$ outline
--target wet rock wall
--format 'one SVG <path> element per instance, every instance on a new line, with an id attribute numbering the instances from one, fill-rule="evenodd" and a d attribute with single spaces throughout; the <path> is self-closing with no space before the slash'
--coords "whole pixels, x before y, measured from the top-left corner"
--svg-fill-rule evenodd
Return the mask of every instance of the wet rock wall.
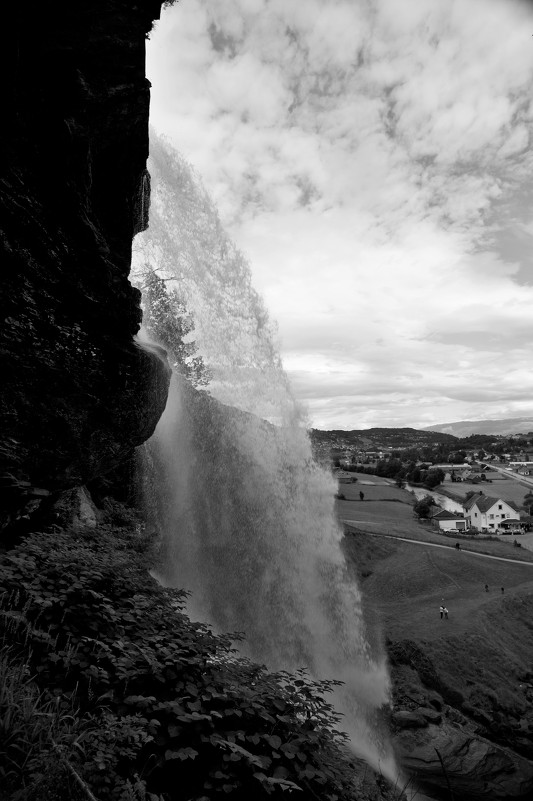
<path id="1" fill-rule="evenodd" d="M 0 444 L 1 518 L 4 524 L 36 497 L 88 482 L 114 468 L 133 448 L 149 437 L 165 405 L 169 378 L 168 366 L 156 353 L 142 350 L 132 340 L 140 325 L 139 293 L 128 281 L 133 234 L 146 227 L 149 202 L 149 180 L 147 176 L 149 85 L 145 77 L 145 39 L 160 11 L 160 1 L 39 3 L 31 1 L 4 10 L 3 64 L 3 124 L 0 130 L 0 308 L 3 316 L 0 331 Z"/>

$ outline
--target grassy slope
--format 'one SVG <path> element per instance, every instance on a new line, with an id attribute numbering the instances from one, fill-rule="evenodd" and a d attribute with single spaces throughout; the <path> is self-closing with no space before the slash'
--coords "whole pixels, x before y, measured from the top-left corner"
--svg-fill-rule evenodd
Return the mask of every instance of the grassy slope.
<path id="1" fill-rule="evenodd" d="M 513 544 L 515 537 L 510 536 L 497 541 L 478 539 L 468 536 L 445 535 L 428 523 L 418 521 L 412 511 L 413 495 L 405 490 L 401 490 L 381 478 L 372 476 L 360 476 L 362 481 L 372 481 L 372 484 L 362 484 L 360 480 L 357 484 L 340 486 L 340 493 L 344 494 L 346 499 L 337 501 L 337 515 L 343 521 L 351 521 L 353 528 L 370 533 L 383 534 L 402 537 L 454 547 L 456 541 L 460 540 L 461 548 L 511 559 L 518 559 L 533 563 L 533 552 L 515 548 Z M 359 495 L 361 490 L 364 494 L 364 500 L 360 502 Z"/>
<path id="2" fill-rule="evenodd" d="M 533 565 L 519 565 L 481 558 L 462 550 L 433 548 L 352 532 L 345 537 L 344 545 L 348 563 L 361 582 L 366 613 L 371 626 L 380 628 L 383 635 L 393 641 L 410 640 L 420 645 L 433 662 L 442 681 L 463 696 L 463 712 L 479 716 L 487 715 L 488 732 L 496 741 L 510 742 L 526 756 L 532 757 L 533 711 L 529 702 L 533 691 L 525 680 L 533 665 Z M 376 532 L 381 515 L 381 525 L 391 530 L 391 507 L 400 511 L 394 528 L 406 531 L 408 526 L 421 528 L 419 524 L 409 519 L 403 504 L 386 502 L 378 497 L 388 490 L 382 485 L 364 487 L 365 501 L 356 505 L 365 508 L 365 518 L 373 517 L 375 525 L 367 530 Z M 487 543 L 505 550 L 507 555 L 516 556 L 518 550 L 503 543 Z M 450 611 L 449 621 L 439 619 L 439 606 L 443 601 Z M 346 508 L 356 503 L 339 502 L 339 516 L 344 517 Z M 434 534 L 432 538 L 443 539 L 442 535 Z M 485 584 L 490 585 L 488 594 L 484 589 Z M 355 488 L 348 487 L 352 496 Z"/>

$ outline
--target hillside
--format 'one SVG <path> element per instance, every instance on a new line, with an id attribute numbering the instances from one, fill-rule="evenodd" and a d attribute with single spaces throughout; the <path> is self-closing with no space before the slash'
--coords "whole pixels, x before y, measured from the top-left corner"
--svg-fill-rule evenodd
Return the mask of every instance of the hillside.
<path id="1" fill-rule="evenodd" d="M 377 427 L 368 429 L 347 431 L 343 430 L 325 430 L 311 429 L 310 435 L 313 442 L 319 444 L 327 444 L 332 447 L 391 448 L 400 448 L 421 447 L 439 444 L 446 444 L 452 446 L 457 444 L 457 437 L 449 433 L 421 430 L 410 428 L 381 428 Z"/>
<path id="2" fill-rule="evenodd" d="M 533 416 L 528 417 L 474 421 L 461 421 L 436 425 L 424 429 L 424 431 L 451 435 L 461 438 L 479 434 L 503 436 L 507 436 L 519 434 L 526 434 L 533 431 Z"/>
<path id="3" fill-rule="evenodd" d="M 533 635 L 530 621 L 533 610 L 533 565 L 515 565 L 448 548 L 439 548 L 353 532 L 345 537 L 345 553 L 352 570 L 361 582 L 366 616 L 387 640 L 393 686 L 392 728 L 395 744 L 405 769 L 415 772 L 424 790 L 434 797 L 449 799 L 448 781 L 457 801 L 530 799 L 533 792 L 533 752 L 532 679 Z M 449 609 L 449 620 L 439 620 L 439 605 L 444 602 Z M 446 770 L 446 778 L 435 752 L 437 748 Z"/>

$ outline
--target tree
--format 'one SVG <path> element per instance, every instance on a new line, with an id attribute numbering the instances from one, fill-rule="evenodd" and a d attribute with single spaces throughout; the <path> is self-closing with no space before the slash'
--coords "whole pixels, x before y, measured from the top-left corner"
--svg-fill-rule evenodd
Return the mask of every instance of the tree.
<path id="1" fill-rule="evenodd" d="M 427 495 L 415 502 L 413 510 L 419 519 L 426 519 L 430 517 L 432 507 L 435 505 L 433 497 L 431 495 Z"/>
<path id="2" fill-rule="evenodd" d="M 421 472 L 420 470 L 416 465 L 413 470 L 407 473 L 407 477 L 408 481 L 415 483 L 419 483 L 421 478 Z"/>
<path id="3" fill-rule="evenodd" d="M 433 488 L 437 486 L 444 481 L 445 474 L 439 467 L 434 469 L 430 469 L 425 477 L 425 483 L 429 488 Z"/>
<path id="4" fill-rule="evenodd" d="M 523 501 L 523 507 L 528 513 L 530 515 L 533 508 L 533 491 L 529 490 L 526 494 Z"/>
<path id="5" fill-rule="evenodd" d="M 194 320 L 176 290 L 167 288 L 167 282 L 154 271 L 149 268 L 143 294 L 144 306 L 143 322 L 150 336 L 167 349 L 174 369 L 188 379 L 194 386 L 207 385 L 211 379 L 211 373 L 204 363 L 202 357 L 196 355 L 197 347 L 195 341 L 185 341 L 194 329 Z"/>

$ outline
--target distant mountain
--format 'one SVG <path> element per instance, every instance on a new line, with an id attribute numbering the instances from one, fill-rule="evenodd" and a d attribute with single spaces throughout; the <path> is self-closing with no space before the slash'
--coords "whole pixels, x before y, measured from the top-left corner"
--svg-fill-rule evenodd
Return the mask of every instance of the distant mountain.
<path id="1" fill-rule="evenodd" d="M 341 448 L 348 447 L 354 447 L 369 448 L 373 447 L 386 448 L 408 447 L 432 445 L 439 443 L 451 445 L 456 444 L 456 438 L 447 432 L 442 433 L 431 430 L 421 430 L 410 428 L 375 428 L 359 430 L 322 430 L 314 429 L 310 431 L 311 440 L 315 443 L 327 444 Z"/>
<path id="2" fill-rule="evenodd" d="M 515 434 L 526 434 L 533 431 L 533 416 L 528 417 L 492 420 L 472 421 L 461 421 L 431 426 L 423 430 L 428 431 L 450 434 L 456 437 L 462 438 L 477 434 L 509 436 Z"/>

